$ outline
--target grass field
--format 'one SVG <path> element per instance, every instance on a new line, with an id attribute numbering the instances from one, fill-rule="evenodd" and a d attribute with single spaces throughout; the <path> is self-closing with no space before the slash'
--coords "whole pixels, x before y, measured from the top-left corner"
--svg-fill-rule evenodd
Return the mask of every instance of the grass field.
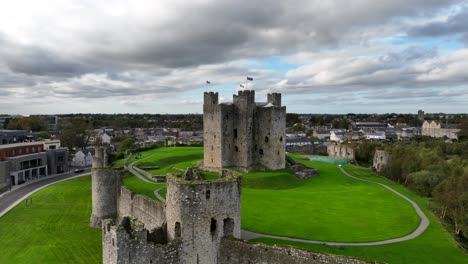
<path id="1" fill-rule="evenodd" d="M 101 263 L 102 259 L 101 236 L 101 230 L 89 228 L 89 222 L 91 211 L 91 181 L 89 176 L 86 176 L 58 183 L 45 188 L 32 195 L 33 202 L 32 206 L 27 207 L 24 201 L 0 219 L 0 263 L 82 263 L 86 264 L 93 263 Z"/>
<path id="2" fill-rule="evenodd" d="M 420 220 L 407 202 L 382 187 L 349 178 L 342 174 L 335 165 L 313 162 L 296 155 L 292 155 L 296 160 L 319 169 L 320 176 L 304 180 L 297 180 L 288 169 L 274 171 L 245 174 L 243 179 L 242 202 L 242 224 L 245 229 L 283 236 L 299 237 L 317 240 L 348 242 L 369 241 L 398 237 L 412 232 Z M 101 232 L 88 227 L 91 208 L 90 177 L 81 177 L 50 186 L 33 195 L 33 206 L 27 207 L 22 203 L 0 219 L 0 263 L 101 263 Z M 419 204 L 431 221 L 429 228 L 418 238 L 408 241 L 389 245 L 365 247 L 333 247 L 261 238 L 253 241 L 264 243 L 289 245 L 319 251 L 390 263 L 468 263 L 468 256 L 458 248 L 455 242 L 433 214 L 427 208 L 427 201 L 408 191 L 407 189 L 375 175 L 367 169 L 353 166 L 345 166 L 346 170 L 355 176 L 386 184 L 409 197 Z M 169 159 L 181 164 L 196 161 L 183 156 L 191 156 L 195 153 L 201 153 L 203 149 L 161 148 L 142 153 L 142 157 L 158 153 L 165 154 L 166 158 L 154 159 L 158 166 L 170 167 Z M 165 184 L 153 184 L 144 182 L 137 177 L 126 175 L 123 180 L 125 185 L 131 190 L 155 199 L 153 189 L 163 188 Z M 159 192 L 164 195 L 165 190 Z"/>
<path id="3" fill-rule="evenodd" d="M 309 249 L 316 251 L 325 252 L 342 255 L 354 256 L 366 259 L 390 263 L 432 263 L 436 264 L 441 263 L 449 263 L 453 264 L 458 263 L 468 263 L 468 256 L 459 248 L 454 240 L 450 235 L 442 226 L 440 222 L 427 208 L 427 200 L 424 199 L 412 193 L 405 188 L 386 179 L 375 175 L 367 169 L 348 165 L 344 168 L 353 175 L 368 180 L 383 183 L 389 186 L 412 199 L 419 205 L 429 219 L 431 223 L 426 231 L 420 236 L 412 240 L 388 245 L 365 247 L 333 247 L 322 245 L 316 245 L 264 238 L 253 240 L 262 243 L 289 245 Z"/>
<path id="4" fill-rule="evenodd" d="M 165 188 L 166 184 L 164 183 L 150 183 L 142 181 L 142 180 L 128 172 L 127 172 L 123 175 L 122 179 L 123 183 L 127 188 L 135 193 L 141 194 L 146 196 L 154 200 L 159 201 L 154 194 L 154 190 L 161 188 Z"/>
<path id="5" fill-rule="evenodd" d="M 197 163 L 203 159 L 203 147 L 169 147 L 165 148 L 160 148 L 144 152 L 142 152 L 142 159 L 151 155 L 155 155 L 151 157 L 140 161 L 135 163 L 136 166 L 159 166 L 159 169 L 154 169 L 148 171 L 154 175 L 164 175 L 170 172 L 176 174 L 180 174 L 184 170 L 189 167 L 193 167 L 197 166 Z"/>
<path id="6" fill-rule="evenodd" d="M 292 156 L 301 162 L 319 170 L 320 176 L 299 181 L 289 170 L 250 173 L 244 174 L 242 200 L 242 228 L 261 233 L 316 240 L 344 242 L 364 242 L 381 240 L 403 236 L 412 232 L 418 225 L 420 220 L 409 203 L 383 187 L 363 182 L 347 177 L 341 173 L 336 165 L 308 161 L 297 156 Z"/>

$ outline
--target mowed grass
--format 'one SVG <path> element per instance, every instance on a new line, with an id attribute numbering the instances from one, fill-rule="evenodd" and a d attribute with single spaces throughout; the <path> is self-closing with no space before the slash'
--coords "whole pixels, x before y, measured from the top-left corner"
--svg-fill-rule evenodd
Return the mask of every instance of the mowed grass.
<path id="1" fill-rule="evenodd" d="M 161 189 L 159 188 L 165 189 L 166 184 L 164 183 L 149 183 L 144 181 L 139 178 L 128 172 L 127 172 L 122 176 L 122 181 L 125 187 L 126 187 L 130 190 L 135 193 L 144 195 L 154 200 L 159 201 L 154 194 L 155 189 Z M 162 190 L 159 192 L 162 194 L 161 192 Z"/>
<path id="2" fill-rule="evenodd" d="M 159 166 L 159 169 L 153 169 L 148 171 L 154 175 L 165 175 L 170 172 L 177 174 L 181 172 L 189 167 L 193 167 L 197 166 L 197 163 L 203 159 L 203 147 L 166 147 L 164 148 L 160 148 L 150 151 L 142 152 L 142 157 L 147 157 L 151 155 L 155 155 L 148 158 L 135 163 L 135 165 L 139 167 L 144 166 Z"/>
<path id="3" fill-rule="evenodd" d="M 339 171 L 338 166 L 324 163 L 314 162 L 293 154 L 292 157 L 304 164 L 319 169 L 319 176 L 303 180 L 298 179 L 287 169 L 278 171 L 250 173 L 244 174 L 242 198 L 242 228 L 251 231 L 282 236 L 324 241 L 351 242 L 363 242 L 376 241 L 399 237 L 409 234 L 418 226 L 420 220 L 410 204 L 395 194 L 380 186 L 360 181 L 347 177 Z"/>
<path id="4" fill-rule="evenodd" d="M 417 263 L 426 264 L 450 263 L 456 264 L 468 263 L 468 255 L 464 253 L 451 236 L 444 228 L 437 217 L 427 208 L 428 201 L 412 193 L 405 188 L 373 173 L 367 169 L 354 166 L 348 165 L 344 168 L 354 176 L 364 179 L 385 184 L 405 195 L 417 203 L 429 219 L 430 224 L 426 231 L 420 236 L 411 240 L 387 245 L 363 247 L 350 246 L 344 247 L 334 247 L 322 245 L 317 245 L 264 238 L 252 240 L 253 241 L 270 244 L 289 245 L 297 247 L 309 249 L 315 251 L 326 252 L 341 255 L 353 256 L 371 260 L 389 263 Z"/>
<path id="5" fill-rule="evenodd" d="M 91 180 L 89 175 L 54 184 L 39 191 L 31 196 L 33 203 L 27 207 L 24 201 L 0 219 L 0 263 L 86 263 L 102 263 L 101 230 L 90 228 L 89 223 L 91 212 Z"/>

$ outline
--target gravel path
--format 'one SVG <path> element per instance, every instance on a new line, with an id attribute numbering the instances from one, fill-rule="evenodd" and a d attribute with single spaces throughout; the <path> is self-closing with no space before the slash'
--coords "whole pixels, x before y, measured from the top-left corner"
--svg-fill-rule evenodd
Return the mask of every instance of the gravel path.
<path id="1" fill-rule="evenodd" d="M 145 176 L 141 175 L 140 173 L 135 170 L 134 171 L 133 165 L 137 162 L 147 159 L 154 156 L 158 154 L 158 153 L 154 154 L 153 154 L 142 159 L 137 160 L 126 166 L 126 169 L 131 173 L 142 180 L 149 183 L 156 183 L 153 181 L 148 180 Z"/>
<path id="2" fill-rule="evenodd" d="M 346 171 L 340 166 L 341 173 L 342 172 L 347 176 L 357 180 L 379 185 L 385 188 L 399 196 L 409 202 L 413 207 L 421 220 L 419 226 L 411 233 L 405 236 L 397 238 L 380 241 L 370 242 L 360 242 L 356 243 L 350 242 L 332 242 L 311 240 L 301 239 L 286 237 L 279 236 L 269 235 L 242 230 L 241 235 L 242 239 L 246 239 L 246 240 L 263 237 L 277 239 L 299 242 L 314 244 L 323 244 L 333 246 L 372 246 L 389 244 L 396 243 L 413 239 L 417 237 L 423 233 L 429 225 L 429 220 L 417 204 L 406 196 L 402 194 L 388 186 L 384 184 L 362 179 L 353 176 Z"/>
<path id="3" fill-rule="evenodd" d="M 157 189 L 154 191 L 154 194 L 158 200 L 159 199 L 161 202 L 165 203 L 166 202 L 165 198 L 160 195 L 159 191 L 163 189 L 161 188 Z"/>

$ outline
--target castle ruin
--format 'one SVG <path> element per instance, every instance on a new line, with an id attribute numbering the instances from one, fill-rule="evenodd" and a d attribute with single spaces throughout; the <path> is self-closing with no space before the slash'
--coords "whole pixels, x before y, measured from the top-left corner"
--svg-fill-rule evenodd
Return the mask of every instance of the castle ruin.
<path id="1" fill-rule="evenodd" d="M 391 155 L 389 152 L 382 150 L 376 150 L 374 154 L 373 161 L 373 167 L 379 172 L 381 172 L 382 171 L 384 167 L 388 165 L 391 159 Z"/>
<path id="2" fill-rule="evenodd" d="M 219 170 L 226 167 L 230 167 L 245 171 L 251 170 L 257 165 L 263 166 L 269 169 L 280 169 L 285 168 L 285 141 L 286 119 L 286 107 L 281 105 L 281 94 L 277 93 L 267 94 L 267 103 L 255 103 L 255 90 L 244 90 L 233 96 L 233 103 L 218 103 L 218 93 L 210 92 L 204 92 L 203 118 L 204 124 L 204 168 L 211 170 Z"/>
<path id="3" fill-rule="evenodd" d="M 350 160 L 354 160 L 355 158 L 355 152 L 354 148 L 350 145 L 343 144 L 339 144 L 335 145 L 336 144 L 331 144 L 327 146 L 327 150 L 328 156 L 333 157 L 337 157 L 344 158 Z"/>

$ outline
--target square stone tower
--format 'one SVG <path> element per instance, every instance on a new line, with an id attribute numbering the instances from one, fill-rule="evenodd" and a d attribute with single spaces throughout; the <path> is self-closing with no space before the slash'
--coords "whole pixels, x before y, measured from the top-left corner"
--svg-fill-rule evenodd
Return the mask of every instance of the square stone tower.
<path id="1" fill-rule="evenodd" d="M 218 103 L 218 93 L 208 92 L 204 93 L 204 168 L 218 171 L 224 167 L 232 167 L 246 171 L 251 170 L 257 165 L 263 166 L 269 169 L 280 169 L 285 167 L 285 140 L 286 118 L 286 107 L 281 106 L 281 94 L 277 93 L 268 94 L 266 103 L 255 103 L 255 92 L 251 90 L 239 91 L 237 95 L 233 95 L 233 103 Z"/>

